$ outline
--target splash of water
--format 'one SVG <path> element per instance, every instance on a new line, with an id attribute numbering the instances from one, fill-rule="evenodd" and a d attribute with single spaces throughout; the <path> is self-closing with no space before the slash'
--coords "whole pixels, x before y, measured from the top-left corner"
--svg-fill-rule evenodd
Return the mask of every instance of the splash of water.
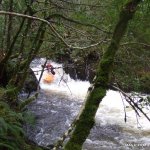
<path id="1" fill-rule="evenodd" d="M 41 79 L 40 86 L 41 88 L 45 90 L 49 90 L 54 92 L 58 92 L 66 94 L 69 96 L 72 96 L 80 99 L 84 99 L 85 95 L 86 97 L 87 90 L 90 85 L 91 84 L 87 81 L 76 80 L 76 81 L 70 78 L 70 76 L 64 72 L 62 64 L 59 64 L 54 62 L 50 62 L 51 65 L 55 68 L 56 68 L 55 71 L 54 81 L 51 83 L 45 83 L 43 79 L 44 79 L 45 75 L 48 74 L 47 70 L 45 70 Z M 42 68 L 40 63 L 40 65 L 36 66 L 37 67 L 32 67 L 33 72 L 34 71 L 37 78 L 39 80 Z M 41 63 L 43 63 L 43 59 L 42 58 Z"/>

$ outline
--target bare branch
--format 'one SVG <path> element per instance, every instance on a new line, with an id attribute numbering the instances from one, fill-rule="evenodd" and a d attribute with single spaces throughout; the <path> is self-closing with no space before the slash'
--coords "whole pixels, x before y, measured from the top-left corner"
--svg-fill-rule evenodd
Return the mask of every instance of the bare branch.
<path id="1" fill-rule="evenodd" d="M 32 16 L 27 15 L 13 12 L 1 11 L 0 12 L 0 16 L 1 14 L 6 15 L 11 15 L 15 16 L 22 17 L 29 19 L 40 21 L 46 23 L 48 26 L 49 24 L 49 26 L 51 29 L 55 34 L 67 47 L 71 47 L 71 46 L 67 44 L 64 40 L 57 32 L 51 24 L 50 22 L 44 19 L 38 17 Z"/>
<path id="2" fill-rule="evenodd" d="M 136 44 L 136 45 L 140 45 L 148 47 L 150 47 L 150 45 L 145 43 L 133 42 L 126 42 L 128 43 L 124 43 L 119 46 L 133 45 Z"/>
<path id="3" fill-rule="evenodd" d="M 51 18 L 54 17 L 52 18 L 57 17 L 58 17 L 68 21 L 71 22 L 85 26 L 93 27 L 94 28 L 108 34 L 113 34 L 111 32 L 104 30 L 92 24 L 88 23 L 84 23 L 77 20 L 72 19 L 64 16 L 60 14 L 53 14 L 52 13 Z"/>
<path id="4" fill-rule="evenodd" d="M 45 62 L 42 68 L 42 69 L 38 82 L 38 91 L 40 88 L 40 82 L 44 72 L 44 68 L 46 67 L 47 61 L 47 57 L 45 61 Z"/>
<path id="5" fill-rule="evenodd" d="M 48 21 L 44 19 L 38 17 L 32 16 L 27 15 L 13 12 L 1 11 L 0 10 L 0 15 L 11 15 L 21 17 L 26 17 L 24 18 L 35 20 L 40 21 L 47 24 L 55 35 L 68 47 L 74 49 L 80 49 L 81 50 L 86 49 L 97 46 L 98 45 L 99 45 L 105 41 L 103 40 L 97 43 L 84 47 L 73 47 L 73 46 L 68 44 L 60 34 L 59 34 L 51 23 L 51 22 Z"/>
<path id="6" fill-rule="evenodd" d="M 118 87 L 114 86 L 112 86 L 113 88 L 120 92 L 126 97 L 129 98 L 125 100 L 132 106 L 132 107 L 136 112 L 139 116 L 138 109 L 147 119 L 148 120 L 150 121 L 150 119 L 147 115 L 137 104 L 137 103 L 134 102 L 132 98 Z"/>
<path id="7" fill-rule="evenodd" d="M 125 117 L 124 118 L 125 123 L 127 120 L 127 116 L 126 109 L 123 97 L 120 91 L 119 93 L 121 97 L 122 102 L 123 104 Z"/>
<path id="8" fill-rule="evenodd" d="M 77 3 L 69 1 L 63 0 L 59 0 L 61 1 L 69 4 L 83 6 L 96 7 L 105 7 L 107 6 L 97 4 L 95 5 L 88 4 L 84 3 Z"/>
<path id="9" fill-rule="evenodd" d="M 63 72 L 63 75 L 61 77 L 60 81 L 59 81 L 59 86 L 62 80 L 66 85 L 71 95 L 72 95 L 71 89 L 69 88 L 69 86 L 68 86 L 67 82 L 64 79 L 65 72 Z M 58 72 L 59 73 L 59 72 Z M 60 74 L 59 75 L 60 75 Z"/>

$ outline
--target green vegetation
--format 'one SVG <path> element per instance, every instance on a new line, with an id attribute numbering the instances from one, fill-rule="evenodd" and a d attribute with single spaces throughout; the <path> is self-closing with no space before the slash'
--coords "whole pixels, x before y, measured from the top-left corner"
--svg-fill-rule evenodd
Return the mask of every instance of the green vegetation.
<path id="1" fill-rule="evenodd" d="M 12 150 L 42 150 L 31 143 L 27 142 L 27 140 L 24 131 L 22 127 L 22 123 L 25 123 L 25 121 L 31 122 L 32 118 L 29 116 L 31 115 L 30 113 L 27 117 L 27 113 L 18 112 L 11 110 L 8 104 L 4 102 L 0 102 L 0 149 L 3 150 L 7 150 L 5 149 Z"/>
<path id="2" fill-rule="evenodd" d="M 92 66 L 92 70 L 96 70 L 97 79 L 93 81 L 95 88 L 87 99 L 85 106 L 84 112 L 76 123 L 77 127 L 70 141 L 66 146 L 66 149 L 70 150 L 80 149 L 94 123 L 94 117 L 98 106 L 108 87 L 108 83 L 117 83 L 120 87 L 126 91 L 132 91 L 149 93 L 150 89 L 149 85 L 150 81 L 150 54 L 149 50 L 150 46 L 150 24 L 149 20 L 150 12 L 149 10 L 150 4 L 149 0 L 145 0 L 137 7 L 137 11 L 132 21 L 128 23 L 128 20 L 132 19 L 132 14 L 135 10 L 134 5 L 139 0 L 133 0 L 127 9 L 127 1 L 121 0 L 92 0 L 94 1 L 86 0 L 77 1 L 73 0 L 68 1 L 66 0 L 0 0 L 0 85 L 0 149 L 16 150 L 25 149 L 23 150 L 37 149 L 41 149 L 32 143 L 27 139 L 23 130 L 22 126 L 26 121 L 23 110 L 24 107 L 35 99 L 31 97 L 21 104 L 18 99 L 18 96 L 30 71 L 30 63 L 37 57 L 44 57 L 67 64 L 71 62 L 74 64 L 78 61 L 78 65 L 86 63 L 86 65 L 94 60 L 95 57 L 99 58 Z M 98 55 L 98 56 L 91 57 L 91 53 Z M 97 69 L 95 64 L 97 64 L 100 62 Z M 118 17 L 120 13 L 120 19 Z"/>

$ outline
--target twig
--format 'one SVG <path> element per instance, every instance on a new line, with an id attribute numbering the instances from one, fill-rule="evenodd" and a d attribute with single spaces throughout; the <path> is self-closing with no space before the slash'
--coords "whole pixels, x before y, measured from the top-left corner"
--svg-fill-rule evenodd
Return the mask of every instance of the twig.
<path id="1" fill-rule="evenodd" d="M 60 84 L 63 79 L 64 75 L 64 71 L 63 70 L 63 75 L 62 75 L 58 85 L 60 85 Z"/>
<path id="2" fill-rule="evenodd" d="M 137 114 L 134 115 L 136 115 L 137 127 L 140 128 L 143 126 L 139 123 L 139 120 Z"/>
<path id="3" fill-rule="evenodd" d="M 124 95 L 126 101 L 131 105 L 133 109 L 140 118 L 140 114 L 139 114 L 137 109 L 136 108 L 132 99 L 129 99 L 129 96 L 124 94 L 125 93 L 121 93 Z"/>
<path id="4" fill-rule="evenodd" d="M 47 59 L 46 59 L 44 64 L 42 68 L 42 69 L 39 80 L 38 81 L 38 88 L 39 90 L 39 85 L 42 77 L 43 75 L 44 69 L 47 63 Z"/>
<path id="5" fill-rule="evenodd" d="M 70 4 L 74 5 L 72 6 L 76 5 L 83 6 L 81 5 L 85 6 L 98 7 L 105 7 L 107 6 L 101 5 L 97 4 L 99 5 L 93 5 L 86 3 L 76 2 L 64 0 L 60 0 L 60 1 Z"/>
<path id="6" fill-rule="evenodd" d="M 60 86 L 60 82 L 63 81 L 66 85 L 69 90 L 69 91 L 72 96 L 72 93 L 67 83 L 63 78 L 64 74 L 64 71 L 63 74 L 60 80 L 59 84 Z M 59 75 L 61 74 L 59 73 L 58 71 Z"/>
<path id="7" fill-rule="evenodd" d="M 38 70 L 32 71 L 35 72 L 41 72 L 43 70 L 44 69 L 44 72 L 45 71 L 49 69 L 46 68 L 45 70 L 44 68 L 44 64 L 43 67 L 43 69 Z M 58 69 L 62 68 L 62 69 L 66 67 L 53 67 L 53 69 Z"/>
<path id="8" fill-rule="evenodd" d="M 61 14 L 53 14 L 52 13 L 51 18 L 54 17 L 52 18 L 57 17 L 58 17 L 68 21 L 71 22 L 76 23 L 74 24 L 79 24 L 83 26 L 93 27 L 94 28 L 98 30 L 108 34 L 112 34 L 112 32 L 106 31 L 100 28 L 93 24 L 80 22 L 80 21 L 72 19 L 73 18 L 69 18 L 65 16 L 64 16 Z"/>
<path id="9" fill-rule="evenodd" d="M 120 91 L 119 92 L 119 93 L 121 97 L 124 109 L 124 113 L 125 115 L 124 120 L 126 123 L 127 119 L 126 109 L 123 97 Z"/>
<path id="10" fill-rule="evenodd" d="M 137 112 L 135 113 L 139 114 L 137 110 L 138 110 L 146 117 L 149 122 L 150 120 L 150 119 L 144 111 L 134 102 L 130 96 L 129 96 L 123 91 L 118 87 L 114 86 L 112 86 L 113 88 L 121 92 L 124 96 L 128 98 L 128 99 L 125 100 L 132 106 L 132 108 Z"/>
<path id="11" fill-rule="evenodd" d="M 126 42 L 128 43 L 123 43 L 119 46 L 131 45 L 134 44 L 132 45 L 136 44 L 134 45 L 140 45 L 148 47 L 150 47 L 150 45 L 145 43 L 135 42 Z"/>

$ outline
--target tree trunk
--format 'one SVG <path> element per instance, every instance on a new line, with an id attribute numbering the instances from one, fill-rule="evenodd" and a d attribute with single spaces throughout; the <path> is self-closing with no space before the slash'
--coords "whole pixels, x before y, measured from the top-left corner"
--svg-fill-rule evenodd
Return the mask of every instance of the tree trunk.
<path id="1" fill-rule="evenodd" d="M 129 20 L 131 20 L 137 8 L 137 5 L 143 0 L 132 0 L 126 4 L 123 8 L 120 14 L 119 20 L 115 28 L 110 45 L 109 46 L 105 52 L 99 64 L 95 80 L 94 81 L 93 87 L 89 89 L 89 94 L 86 101 L 83 109 L 80 116 L 75 125 L 76 125 L 71 137 L 67 143 L 64 148 L 66 150 L 81 150 L 82 146 L 89 134 L 92 127 L 93 127 L 94 123 L 94 118 L 100 103 L 105 95 L 108 87 L 109 79 L 110 74 L 111 76 L 111 71 L 113 66 L 114 58 L 119 46 L 121 40 L 126 31 Z"/>

